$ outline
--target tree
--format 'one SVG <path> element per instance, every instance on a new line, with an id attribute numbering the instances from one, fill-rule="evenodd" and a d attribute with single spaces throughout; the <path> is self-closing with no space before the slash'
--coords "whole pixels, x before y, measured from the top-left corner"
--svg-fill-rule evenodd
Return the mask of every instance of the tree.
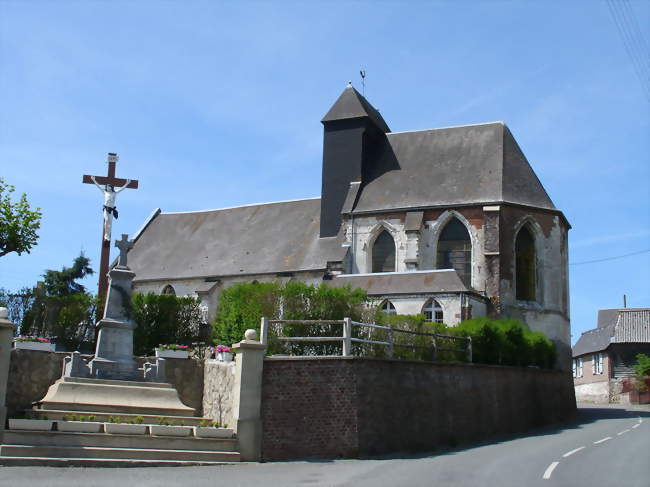
<path id="1" fill-rule="evenodd" d="M 74 281 L 83 278 L 94 273 L 93 269 L 90 266 L 90 259 L 84 256 L 83 251 L 74 261 L 72 267 L 63 267 L 61 271 L 48 270 L 43 274 L 45 289 L 48 296 L 58 296 L 60 297 L 78 293 L 86 293 L 86 287 Z"/>
<path id="2" fill-rule="evenodd" d="M 11 199 L 12 194 L 15 190 L 14 186 L 7 184 L 0 177 L 0 257 L 12 252 L 16 252 L 19 256 L 23 252 L 29 253 L 31 249 L 36 243 L 38 239 L 37 231 L 40 227 L 41 213 L 39 208 L 32 210 L 24 193 L 18 201 L 14 203 Z"/>

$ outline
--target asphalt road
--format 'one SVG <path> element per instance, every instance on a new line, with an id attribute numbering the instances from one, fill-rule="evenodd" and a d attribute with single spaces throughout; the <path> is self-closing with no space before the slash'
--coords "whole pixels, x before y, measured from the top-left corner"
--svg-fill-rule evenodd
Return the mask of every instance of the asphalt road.
<path id="1" fill-rule="evenodd" d="M 227 465 L 214 467 L 103 469 L 28 467 L 0 467 L 0 486 L 76 487 L 103 486 L 117 487 L 176 486 L 227 486 L 282 487 L 363 486 L 374 487 L 417 486 L 472 487 L 476 486 L 515 487 L 555 486 L 616 487 L 650 487 L 650 409 L 637 410 L 609 407 L 581 407 L 577 421 L 562 428 L 540 430 L 533 434 L 504 441 L 414 457 L 350 460 Z"/>

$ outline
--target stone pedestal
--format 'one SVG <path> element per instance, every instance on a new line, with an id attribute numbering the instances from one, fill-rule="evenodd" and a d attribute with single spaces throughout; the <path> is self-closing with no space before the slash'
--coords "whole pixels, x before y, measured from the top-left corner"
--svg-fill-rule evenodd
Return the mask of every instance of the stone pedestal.
<path id="1" fill-rule="evenodd" d="M 8 375 L 10 358 L 11 346 L 13 336 L 14 326 L 8 319 L 8 314 L 6 308 L 0 308 L 0 444 L 2 444 L 2 439 L 5 425 L 7 408 L 5 404 Z"/>
<path id="2" fill-rule="evenodd" d="M 95 378 L 106 379 L 134 380 L 137 376 L 137 366 L 133 356 L 133 331 L 137 325 L 130 318 L 132 281 L 136 274 L 126 267 L 116 267 L 109 272 L 110 288 L 108 294 L 104 316 L 97 324 L 99 330 L 95 358 L 90 362 L 91 374 Z"/>

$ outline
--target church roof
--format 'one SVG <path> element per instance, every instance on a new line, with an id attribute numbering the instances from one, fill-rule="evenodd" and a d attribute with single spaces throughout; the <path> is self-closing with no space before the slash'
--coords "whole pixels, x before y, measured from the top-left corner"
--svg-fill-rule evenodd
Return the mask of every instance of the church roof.
<path id="1" fill-rule="evenodd" d="M 489 123 L 428 130 L 391 133 L 386 134 L 386 140 L 373 162 L 368 165 L 353 212 L 368 212 L 386 210 L 503 202 L 525 205 L 548 209 L 556 209 L 507 127 L 501 122 Z"/>
<path id="2" fill-rule="evenodd" d="M 390 132 L 390 129 L 377 109 L 376 109 L 354 88 L 349 84 L 322 120 L 323 123 L 347 119 L 368 117 L 372 120 L 374 124 L 384 132 Z"/>
<path id="3" fill-rule="evenodd" d="M 160 213 L 150 221 L 145 231 L 140 234 L 128 256 L 129 267 L 136 273 L 135 281 L 194 278 L 258 274 L 325 269 L 328 261 L 342 261 L 345 251 L 337 237 L 319 238 L 320 198 L 252 205 L 224 209 L 179 213 Z"/>
<path id="4" fill-rule="evenodd" d="M 379 273 L 361 274 L 342 274 L 335 277 L 329 283 L 337 288 L 349 285 L 353 288 L 362 288 L 366 290 L 369 296 L 385 296 L 403 294 L 413 294 L 451 292 L 466 292 L 470 290 L 463 284 L 456 271 L 449 269 L 435 270 Z"/>

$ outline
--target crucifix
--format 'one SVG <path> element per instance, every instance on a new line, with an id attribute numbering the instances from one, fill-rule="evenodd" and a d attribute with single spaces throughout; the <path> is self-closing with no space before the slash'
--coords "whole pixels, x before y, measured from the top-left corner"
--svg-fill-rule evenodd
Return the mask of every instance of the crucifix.
<path id="1" fill-rule="evenodd" d="M 106 295 L 108 287 L 108 272 L 110 253 L 110 248 L 112 221 L 113 216 L 117 218 L 118 214 L 115 202 L 117 194 L 125 189 L 138 189 L 138 180 L 122 179 L 115 176 L 116 163 L 119 158 L 116 153 L 109 153 L 107 161 L 108 165 L 108 169 L 107 176 L 99 176 L 83 175 L 82 183 L 93 184 L 101 190 L 104 196 L 103 215 L 103 228 L 98 293 L 98 297 L 101 302 L 105 302 Z"/>

